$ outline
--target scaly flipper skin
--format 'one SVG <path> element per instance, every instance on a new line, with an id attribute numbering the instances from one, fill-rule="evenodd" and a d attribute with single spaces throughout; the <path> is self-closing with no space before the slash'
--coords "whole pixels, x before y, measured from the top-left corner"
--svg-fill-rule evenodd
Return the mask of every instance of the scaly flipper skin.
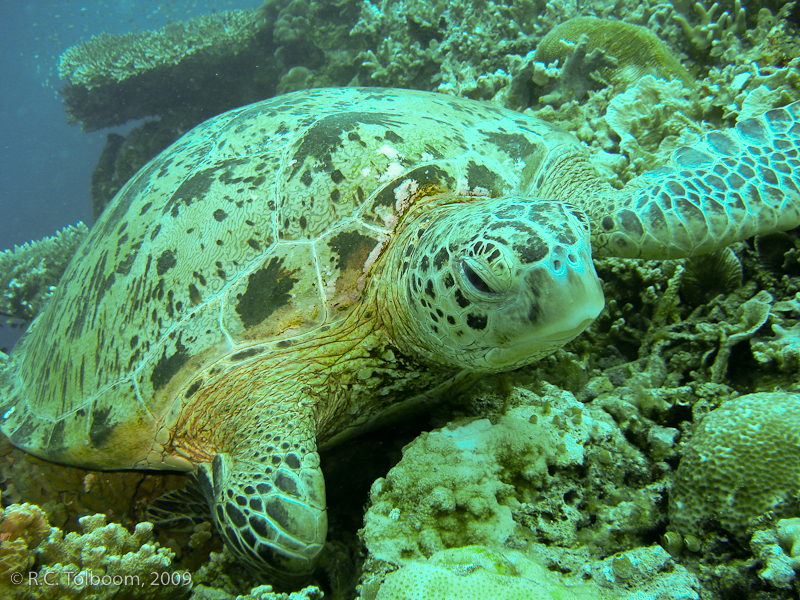
<path id="1" fill-rule="evenodd" d="M 592 203 L 594 256 L 610 256 L 667 259 L 703 254 L 762 233 L 790 229 L 800 225 L 800 101 L 789 105 L 740 122 L 733 129 L 710 132 L 696 146 L 679 148 L 673 153 L 670 166 L 643 175 L 633 180 L 622 190 Z"/>

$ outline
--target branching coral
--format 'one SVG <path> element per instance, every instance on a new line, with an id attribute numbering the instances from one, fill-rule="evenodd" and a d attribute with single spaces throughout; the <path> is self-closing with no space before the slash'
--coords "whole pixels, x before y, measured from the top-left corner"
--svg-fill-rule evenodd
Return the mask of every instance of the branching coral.
<path id="1" fill-rule="evenodd" d="M 740 0 L 735 0 L 732 16 L 727 10 L 718 14 L 721 9 L 719 2 L 715 2 L 708 10 L 701 2 L 696 2 L 694 7 L 698 17 L 696 24 L 692 25 L 684 16 L 677 14 L 674 18 L 680 24 L 691 44 L 698 50 L 702 51 L 710 49 L 710 56 L 719 56 L 733 44 L 738 43 L 738 39 L 746 30 L 746 19 L 745 10 Z"/>
<path id="2" fill-rule="evenodd" d="M 43 512 L 34 505 L 25 504 L 8 506 L 0 517 L 0 535 L 3 541 L 0 555 L 0 597 L 12 600 L 109 600 L 120 597 L 133 597 L 154 600 L 179 598 L 188 594 L 191 587 L 191 576 L 187 573 L 174 572 L 170 566 L 174 552 L 149 541 L 152 531 L 151 523 L 139 523 L 132 534 L 117 524 L 106 524 L 104 515 L 87 516 L 80 520 L 84 534 L 70 533 L 65 536 L 59 529 L 50 527 Z M 32 573 L 27 572 L 35 564 L 36 568 Z M 153 585 L 154 576 L 159 580 Z"/>
<path id="3" fill-rule="evenodd" d="M 13 249 L 0 252 L 0 315 L 11 318 L 30 320 L 36 316 L 52 293 L 72 256 L 88 233 L 88 228 L 81 222 L 74 226 L 68 226 L 54 235 L 35 242 L 26 243 Z"/>

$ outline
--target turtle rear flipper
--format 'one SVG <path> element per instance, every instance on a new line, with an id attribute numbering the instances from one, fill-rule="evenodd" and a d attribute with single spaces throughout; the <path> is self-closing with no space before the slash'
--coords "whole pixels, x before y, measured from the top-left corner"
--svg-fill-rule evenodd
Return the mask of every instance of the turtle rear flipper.
<path id="1" fill-rule="evenodd" d="M 679 148 L 674 152 L 669 166 L 637 177 L 611 199 L 591 203 L 603 214 L 594 214 L 593 244 L 596 256 L 610 256 L 667 259 L 703 254 L 762 233 L 790 229 L 800 225 L 800 101 L 785 107 L 769 111 L 759 117 L 744 119 L 731 129 L 709 132 L 698 144 Z"/>

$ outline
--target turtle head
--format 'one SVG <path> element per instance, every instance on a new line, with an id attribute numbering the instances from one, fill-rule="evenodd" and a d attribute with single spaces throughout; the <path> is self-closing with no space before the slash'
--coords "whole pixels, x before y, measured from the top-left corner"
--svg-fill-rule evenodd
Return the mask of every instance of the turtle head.
<path id="1" fill-rule="evenodd" d="M 603 293 L 591 259 L 590 230 L 587 216 L 575 206 L 556 201 L 505 197 L 441 205 L 428 218 L 412 224 L 402 254 L 400 294 L 405 296 L 398 304 L 407 308 L 408 314 L 395 316 L 404 321 L 412 332 L 412 346 L 432 360 L 475 371 L 498 372 L 520 367 L 551 353 L 578 335 L 598 316 L 604 305 Z"/>

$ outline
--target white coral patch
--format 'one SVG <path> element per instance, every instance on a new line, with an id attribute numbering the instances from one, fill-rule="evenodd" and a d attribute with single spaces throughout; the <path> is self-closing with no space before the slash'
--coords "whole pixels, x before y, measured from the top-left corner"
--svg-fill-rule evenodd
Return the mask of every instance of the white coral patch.
<path id="1" fill-rule="evenodd" d="M 396 162 L 391 162 L 387 167 L 383 174 L 379 178 L 379 182 L 383 183 L 399 177 L 403 173 L 404 169 L 401 164 Z"/>
<path id="2" fill-rule="evenodd" d="M 394 189 L 396 204 L 395 206 L 398 214 L 403 214 L 410 203 L 412 196 L 418 191 L 419 187 L 418 182 L 412 179 L 406 179 L 401 184 L 401 185 Z"/>
<path id="3" fill-rule="evenodd" d="M 384 156 L 391 161 L 399 161 L 403 159 L 403 157 L 398 151 L 387 144 L 383 144 L 376 152 L 376 153 Z"/>

